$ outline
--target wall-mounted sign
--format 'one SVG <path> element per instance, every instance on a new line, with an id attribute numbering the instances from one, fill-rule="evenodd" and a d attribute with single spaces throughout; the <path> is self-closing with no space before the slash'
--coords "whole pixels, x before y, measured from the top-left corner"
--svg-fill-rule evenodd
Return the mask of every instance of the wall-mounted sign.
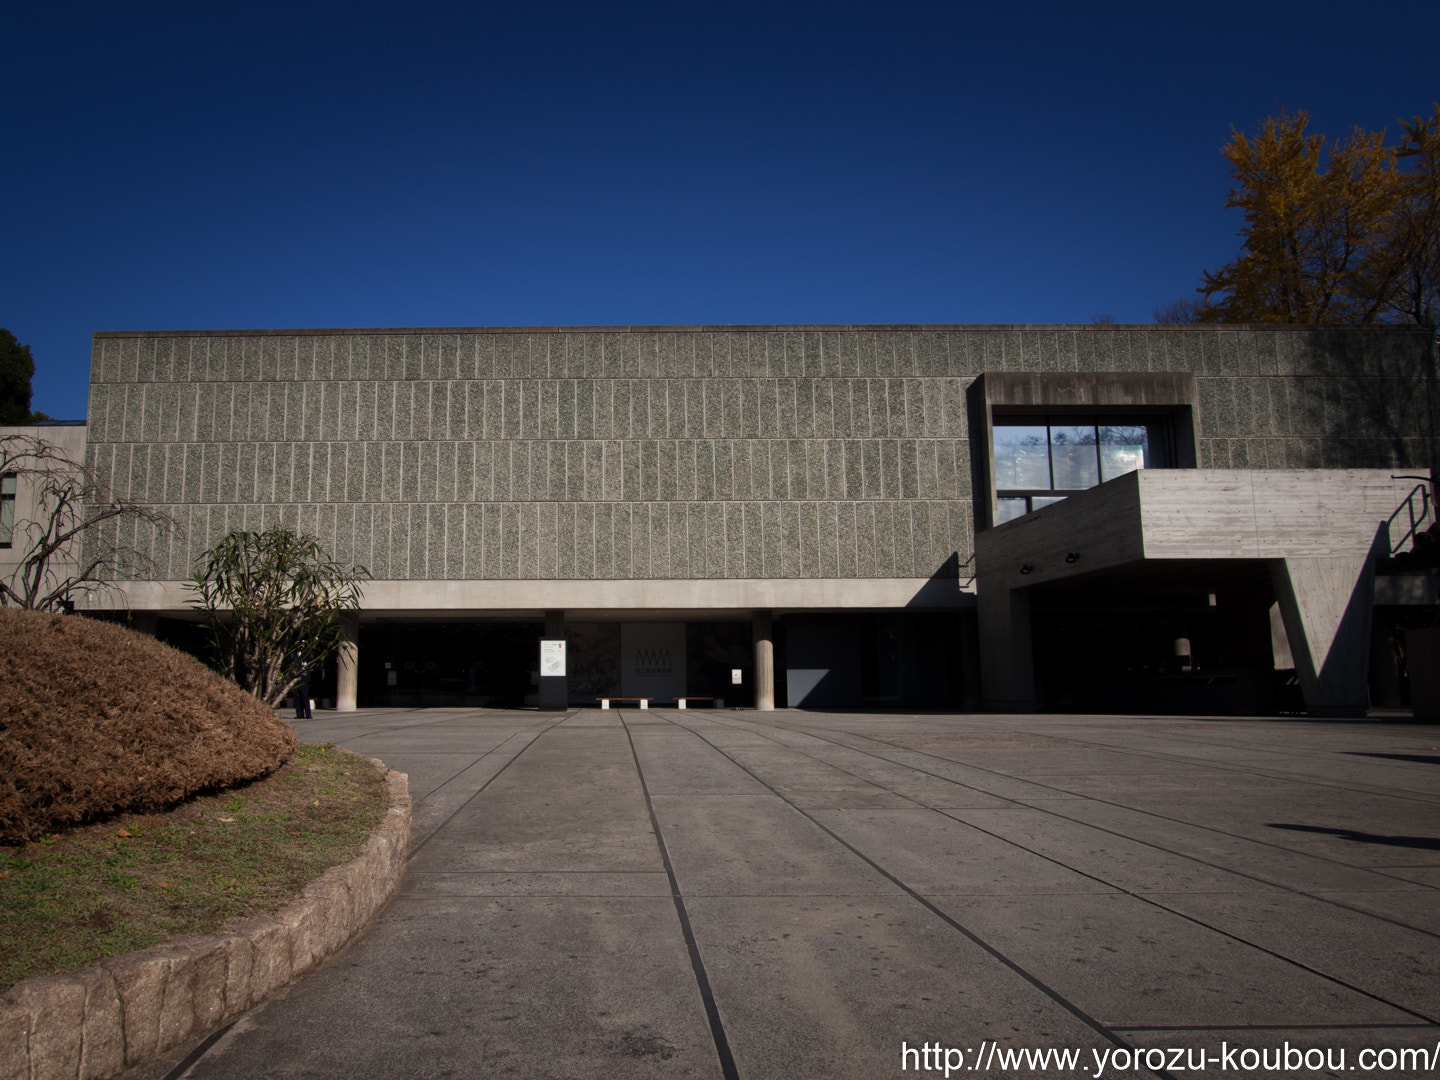
<path id="1" fill-rule="evenodd" d="M 566 642 L 562 640 L 541 640 L 541 662 L 540 673 L 542 677 L 562 677 L 566 675 L 566 659 L 565 648 Z"/>
<path id="2" fill-rule="evenodd" d="M 742 669 L 732 669 L 732 685 L 742 685 Z"/>
<path id="3" fill-rule="evenodd" d="M 624 696 L 646 696 L 661 702 L 686 694 L 686 629 L 684 623 L 623 623 L 621 627 L 621 685 Z"/>

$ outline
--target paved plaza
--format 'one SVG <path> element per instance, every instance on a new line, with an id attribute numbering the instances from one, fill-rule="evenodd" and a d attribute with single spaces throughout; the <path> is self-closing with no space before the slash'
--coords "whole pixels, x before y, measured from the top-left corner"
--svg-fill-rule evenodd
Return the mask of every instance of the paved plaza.
<path id="1" fill-rule="evenodd" d="M 351 948 L 228 1031 L 182 1069 L 176 1057 L 147 1074 L 215 1078 L 645 1077 L 864 1078 L 937 1075 L 994 1076 L 1335 1075 L 1438 1076 L 1413 1052 L 1440 1053 L 1440 727 L 1407 723 L 1153 717 L 842 714 L 808 712 L 373 710 L 296 722 L 304 741 L 338 743 L 408 773 L 414 805 L 413 854 L 398 896 Z M 1306 1067 L 1267 1071 L 1265 1053 Z"/>

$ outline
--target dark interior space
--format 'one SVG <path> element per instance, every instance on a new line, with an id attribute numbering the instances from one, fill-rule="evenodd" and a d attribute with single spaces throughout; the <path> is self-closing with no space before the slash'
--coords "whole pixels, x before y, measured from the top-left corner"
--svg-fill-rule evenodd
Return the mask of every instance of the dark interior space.
<path id="1" fill-rule="evenodd" d="M 458 706 L 523 707 L 536 692 L 539 660 L 539 641 L 544 627 L 542 622 L 381 622 L 361 625 L 359 645 L 360 665 L 358 704 L 362 707 L 415 707 Z"/>
<path id="2" fill-rule="evenodd" d="M 1271 714 L 1300 704 L 1290 671 L 1275 671 L 1270 634 L 1269 609 L 1273 600 L 1267 582 L 1226 581 L 1212 591 L 1182 585 L 1174 588 L 1036 589 L 1031 609 L 1038 704 L 1041 708 L 1066 711 L 1240 714 Z"/>
<path id="3" fill-rule="evenodd" d="M 751 707 L 754 703 L 754 652 L 752 628 L 750 622 L 688 622 L 686 628 L 687 672 L 687 695 L 723 698 L 727 707 Z M 741 684 L 732 683 L 732 672 L 735 668 L 741 671 Z"/>
<path id="4" fill-rule="evenodd" d="M 964 685 L 961 670 L 961 633 L 959 617 L 953 614 L 862 613 L 786 618 L 784 669 L 788 680 L 785 700 L 791 707 L 898 709 L 958 708 L 964 705 Z"/>

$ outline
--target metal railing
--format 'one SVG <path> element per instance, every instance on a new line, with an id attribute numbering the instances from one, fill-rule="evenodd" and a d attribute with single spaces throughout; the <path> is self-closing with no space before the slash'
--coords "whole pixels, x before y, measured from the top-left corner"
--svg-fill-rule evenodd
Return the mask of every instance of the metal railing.
<path id="1" fill-rule="evenodd" d="M 1425 482 L 1415 486 L 1386 522 L 1393 538 L 1397 519 L 1404 525 L 1408 519 L 1408 530 L 1398 539 L 1392 539 L 1390 546 L 1392 554 L 1397 553 L 1403 549 L 1407 543 L 1412 542 L 1419 532 L 1434 522 L 1434 516 L 1429 483 Z M 1416 498 L 1419 494 L 1419 514 L 1416 513 Z M 1413 478 L 1396 476 L 1391 479 Z"/>

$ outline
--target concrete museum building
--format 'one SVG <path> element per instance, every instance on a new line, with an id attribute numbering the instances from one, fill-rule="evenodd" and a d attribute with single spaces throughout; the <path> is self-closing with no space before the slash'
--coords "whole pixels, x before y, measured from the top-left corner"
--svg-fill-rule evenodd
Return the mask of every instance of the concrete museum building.
<path id="1" fill-rule="evenodd" d="M 1415 328 L 1028 326 L 770 326 L 338 330 L 96 333 L 84 454 L 114 492 L 167 510 L 180 531 L 126 537 L 154 555 L 160 580 L 125 582 L 113 604 L 175 641 L 187 636 L 187 580 L 197 556 L 228 530 L 290 524 L 371 574 L 331 691 L 339 706 L 595 704 L 598 697 L 721 698 L 730 706 L 1265 711 L 1301 703 L 1312 713 L 1353 714 L 1399 693 L 1395 630 L 1434 618 L 1436 570 L 1409 550 L 1433 518 L 1430 470 L 1437 457 L 1436 345 L 1431 332 Z M 565 676 L 540 675 L 541 639 L 566 642 Z"/>

